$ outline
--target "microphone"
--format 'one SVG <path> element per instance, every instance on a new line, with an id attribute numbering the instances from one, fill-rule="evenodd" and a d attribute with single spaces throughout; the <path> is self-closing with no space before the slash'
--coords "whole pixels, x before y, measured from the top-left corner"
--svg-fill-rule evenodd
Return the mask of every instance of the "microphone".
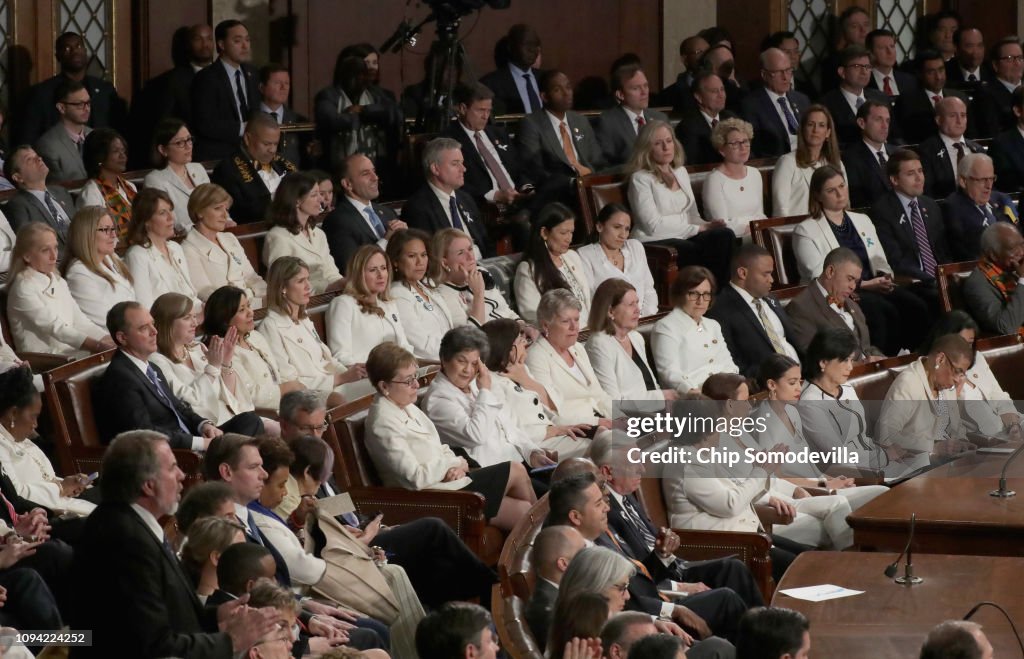
<path id="1" fill-rule="evenodd" d="M 905 567 L 904 575 L 894 579 L 895 582 L 902 585 L 915 585 L 923 582 L 922 578 L 913 575 L 913 571 L 911 546 L 913 541 L 916 522 L 916 513 L 912 513 L 910 523 L 910 528 L 908 540 L 904 549 L 894 562 L 884 569 L 884 575 L 889 578 L 893 578 L 897 573 L 899 564 L 904 555 L 908 558 Z"/>
<path id="2" fill-rule="evenodd" d="M 961 620 L 968 621 L 984 606 L 990 606 L 999 610 L 1008 622 L 1021 649 L 1022 655 L 1024 657 L 1024 643 L 1015 625 L 1013 620 L 1007 611 L 1000 605 L 994 602 L 988 601 L 982 601 L 975 605 Z"/>
<path id="3" fill-rule="evenodd" d="M 1014 460 L 1024 449 L 1024 443 L 1008 457 L 1001 471 L 997 490 L 990 491 L 989 495 L 993 497 L 1002 498 L 1007 498 L 1015 496 L 1015 491 L 1006 489 L 1006 473 L 1009 466 Z"/>

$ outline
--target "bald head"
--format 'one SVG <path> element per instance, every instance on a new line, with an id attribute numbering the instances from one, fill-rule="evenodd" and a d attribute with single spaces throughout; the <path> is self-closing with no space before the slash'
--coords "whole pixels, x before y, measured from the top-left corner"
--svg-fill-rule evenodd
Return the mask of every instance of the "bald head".
<path id="1" fill-rule="evenodd" d="M 596 477 L 600 478 L 598 467 L 589 459 L 581 457 L 574 457 L 560 462 L 553 472 L 550 481 L 551 484 L 580 473 L 591 473 Z"/>
<path id="2" fill-rule="evenodd" d="M 583 537 L 574 527 L 560 525 L 545 528 L 539 533 L 534 541 L 531 557 L 536 571 L 539 576 L 555 583 L 560 583 L 562 576 L 577 553 L 585 547 L 585 541 Z"/>
<path id="3" fill-rule="evenodd" d="M 935 105 L 936 123 L 941 133 L 955 140 L 961 139 L 966 129 L 967 121 L 967 105 L 959 98 L 951 96 L 946 96 Z"/>

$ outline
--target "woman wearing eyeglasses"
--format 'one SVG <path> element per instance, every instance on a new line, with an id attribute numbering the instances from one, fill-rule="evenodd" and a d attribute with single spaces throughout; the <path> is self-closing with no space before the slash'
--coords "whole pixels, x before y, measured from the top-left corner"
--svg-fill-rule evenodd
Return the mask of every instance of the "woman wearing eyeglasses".
<path id="1" fill-rule="evenodd" d="M 679 272 L 671 291 L 674 309 L 656 324 L 651 339 L 654 359 L 660 382 L 680 393 L 698 392 L 707 378 L 714 373 L 739 373 L 738 369 L 725 342 L 719 322 L 704 316 L 712 303 L 716 284 L 713 274 L 704 267 L 690 265 Z"/>
<path id="2" fill-rule="evenodd" d="M 198 187 L 211 181 L 203 164 L 193 162 L 193 138 L 186 124 L 178 118 L 168 117 L 160 122 L 156 128 L 153 137 L 153 160 L 160 169 L 154 169 L 144 178 L 144 187 L 160 189 L 170 195 L 175 211 L 175 229 L 177 233 L 185 233 L 194 225 L 187 210 L 190 195 Z M 235 224 L 228 219 L 229 227 Z"/>
<path id="3" fill-rule="evenodd" d="M 396 305 L 404 328 L 407 341 L 412 345 L 414 354 L 421 359 L 438 360 L 440 339 L 455 326 L 447 304 L 428 278 L 430 235 L 414 228 L 395 232 L 387 242 L 387 256 L 394 270 L 393 282 L 390 288 L 390 295 Z"/>
<path id="4" fill-rule="evenodd" d="M 746 164 L 750 157 L 753 128 L 751 124 L 738 118 L 731 118 L 720 121 L 711 132 L 711 144 L 722 156 L 724 162 L 708 174 L 702 189 L 704 213 L 707 219 L 723 219 L 738 237 L 750 236 L 749 224 L 752 220 L 765 218 L 762 178 L 759 170 Z"/>
<path id="5" fill-rule="evenodd" d="M 127 266 L 116 253 L 117 240 L 117 230 L 113 220 L 105 208 L 94 206 L 77 211 L 70 225 L 68 238 L 69 254 L 64 267 L 64 275 L 72 296 L 86 316 L 95 324 L 105 327 L 107 311 L 117 303 L 136 299 L 132 276 Z"/>

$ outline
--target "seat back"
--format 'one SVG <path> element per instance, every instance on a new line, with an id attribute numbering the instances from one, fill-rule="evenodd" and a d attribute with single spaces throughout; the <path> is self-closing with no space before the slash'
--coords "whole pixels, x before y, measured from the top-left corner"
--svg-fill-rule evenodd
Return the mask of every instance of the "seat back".
<path id="1" fill-rule="evenodd" d="M 505 541 L 498 559 L 497 569 L 499 577 L 499 583 L 492 599 L 492 609 L 495 613 L 495 623 L 504 648 L 516 659 L 538 658 L 542 656 L 525 620 L 524 610 L 533 590 L 535 575 L 531 561 L 533 544 L 549 512 L 548 496 L 539 499 L 517 523 Z"/>
<path id="2" fill-rule="evenodd" d="M 792 286 L 801 283 L 795 255 L 792 244 L 792 233 L 800 222 L 807 218 L 807 214 L 796 216 L 777 217 L 751 221 L 750 226 L 753 241 L 770 252 L 773 256 L 775 269 L 774 274 L 776 287 Z"/>
<path id="3" fill-rule="evenodd" d="M 612 174 L 610 175 L 592 175 L 581 178 L 578 190 L 581 212 L 582 227 L 577 224 L 578 234 L 574 237 L 578 241 L 587 243 L 596 230 L 596 217 L 602 208 L 611 203 L 618 203 L 628 206 L 626 186 L 629 178 L 622 174 Z"/>
<path id="4" fill-rule="evenodd" d="M 938 266 L 937 277 L 941 306 L 944 312 L 948 313 L 954 309 L 960 309 L 964 308 L 961 286 L 963 280 L 978 266 L 978 261 L 968 261 L 962 262 L 945 264 Z"/>
<path id="5" fill-rule="evenodd" d="M 262 261 L 263 246 L 268 232 L 271 226 L 269 221 L 257 222 L 242 224 L 227 228 L 226 231 L 232 233 L 238 240 L 254 270 L 262 276 L 266 275 L 267 268 Z"/>
<path id="6" fill-rule="evenodd" d="M 93 388 L 105 371 L 116 351 L 110 350 L 55 368 L 44 375 L 46 399 L 56 434 L 55 441 L 57 454 L 63 473 L 91 473 L 99 470 L 100 460 L 83 465 L 83 455 L 90 449 L 101 455 L 104 443 L 100 435 L 93 408 Z"/>
<path id="7" fill-rule="evenodd" d="M 497 288 L 511 307 L 517 309 L 514 297 L 514 289 L 513 285 L 516 269 L 522 258 L 521 252 L 512 254 L 497 256 L 484 259 L 479 262 L 479 266 L 491 274 Z"/>
<path id="8" fill-rule="evenodd" d="M 364 441 L 365 421 L 373 396 L 366 396 L 329 410 L 327 414 L 328 427 L 324 434 L 324 439 L 333 450 L 335 459 L 333 471 L 336 482 L 341 489 L 347 491 L 354 487 L 380 485 L 380 478 L 366 449 Z"/>
<path id="9" fill-rule="evenodd" d="M 342 293 L 339 291 L 330 291 L 311 297 L 310 301 L 306 309 L 307 314 L 314 326 L 321 340 L 326 343 L 327 339 L 326 326 L 326 322 L 325 318 L 327 309 L 331 300 Z M 254 311 L 254 319 L 257 324 L 265 318 L 268 310 L 265 307 Z"/>
<path id="10" fill-rule="evenodd" d="M 637 493 L 652 523 L 659 528 L 670 528 L 666 504 L 661 486 L 662 478 L 642 478 L 640 487 Z"/>

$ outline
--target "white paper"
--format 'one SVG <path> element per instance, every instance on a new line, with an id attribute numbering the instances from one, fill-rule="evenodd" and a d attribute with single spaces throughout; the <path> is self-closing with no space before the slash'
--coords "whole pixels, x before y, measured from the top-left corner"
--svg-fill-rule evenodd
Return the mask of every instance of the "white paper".
<path id="1" fill-rule="evenodd" d="M 808 601 L 817 602 L 863 594 L 864 591 L 857 591 L 830 584 L 812 586 L 782 590 L 781 593 L 794 598 Z"/>
<path id="2" fill-rule="evenodd" d="M 331 517 L 336 517 L 345 513 L 355 512 L 355 506 L 349 494 L 347 493 L 340 493 L 333 496 L 320 499 L 317 502 L 317 507 Z"/>
<path id="3" fill-rule="evenodd" d="M 989 447 L 983 448 L 978 448 L 976 453 L 983 454 L 1008 454 L 1012 453 L 1017 449 L 1013 448 Z"/>

